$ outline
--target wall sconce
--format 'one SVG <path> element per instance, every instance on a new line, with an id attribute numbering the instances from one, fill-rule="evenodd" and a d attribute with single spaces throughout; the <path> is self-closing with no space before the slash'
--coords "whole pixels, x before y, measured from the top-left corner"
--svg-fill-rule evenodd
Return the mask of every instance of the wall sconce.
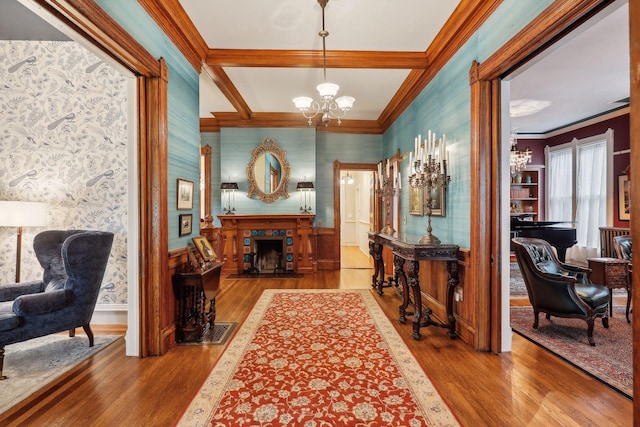
<path id="1" fill-rule="evenodd" d="M 303 181 L 305 182 L 298 182 L 296 189 L 300 192 L 300 211 L 303 213 L 311 213 L 310 198 L 310 193 L 314 188 L 313 182 L 309 182 Z M 302 205 L 303 199 L 304 196 L 304 209 Z"/>
<path id="2" fill-rule="evenodd" d="M 0 201 L 0 226 L 9 227 L 17 227 L 16 275 L 15 282 L 20 282 L 21 253 L 22 239 L 22 227 L 34 227 L 47 225 L 47 204 L 43 202 L 4 201 Z"/>
<path id="3" fill-rule="evenodd" d="M 235 214 L 235 193 L 238 189 L 238 184 L 234 182 L 222 182 L 220 188 L 223 192 L 223 197 L 226 193 L 227 197 L 227 206 L 223 208 L 223 214 Z"/>

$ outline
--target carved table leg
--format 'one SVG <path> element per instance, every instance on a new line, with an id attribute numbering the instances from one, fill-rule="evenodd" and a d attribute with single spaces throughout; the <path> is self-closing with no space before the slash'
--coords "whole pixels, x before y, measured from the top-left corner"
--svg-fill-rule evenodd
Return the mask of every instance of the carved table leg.
<path id="1" fill-rule="evenodd" d="M 447 261 L 448 281 L 447 283 L 448 287 L 447 291 L 446 312 L 449 330 L 448 334 L 450 338 L 454 338 L 458 336 L 456 331 L 455 322 L 455 318 L 453 312 L 453 305 L 455 289 L 459 283 L 458 270 L 458 262 L 453 260 Z"/>
<path id="2" fill-rule="evenodd" d="M 413 328 L 412 337 L 417 340 L 421 339 L 420 326 L 421 328 L 422 306 L 422 301 L 418 277 L 419 271 L 419 261 L 411 260 L 408 265 L 408 285 L 413 289 L 414 305 Z"/>
<path id="3" fill-rule="evenodd" d="M 382 292 L 384 281 L 384 263 L 382 255 L 382 251 L 383 245 L 379 243 L 369 241 L 369 252 L 373 258 L 374 262 L 374 273 L 372 277 L 372 288 L 378 288 L 378 294 L 382 296 L 383 290 Z"/>
<path id="4" fill-rule="evenodd" d="M 405 260 L 402 258 L 394 254 L 394 272 L 396 283 L 399 283 L 402 287 L 402 295 L 403 301 L 399 308 L 399 320 L 402 324 L 406 323 L 406 309 L 409 304 L 409 291 L 407 279 L 406 275 L 404 271 L 404 266 Z"/>

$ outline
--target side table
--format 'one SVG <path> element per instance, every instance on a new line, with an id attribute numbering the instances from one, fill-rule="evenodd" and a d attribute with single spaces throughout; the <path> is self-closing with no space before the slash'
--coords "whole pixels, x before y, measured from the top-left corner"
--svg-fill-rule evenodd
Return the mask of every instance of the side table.
<path id="1" fill-rule="evenodd" d="M 615 288 L 625 288 L 627 292 L 626 317 L 627 322 L 630 323 L 629 317 L 631 296 L 631 285 L 629 279 L 629 266 L 628 261 L 616 258 L 600 257 L 602 258 L 592 258 L 588 259 L 588 264 L 591 271 L 589 277 L 592 282 L 605 285 L 609 288 L 609 300 L 610 316 L 612 316 L 612 290 Z"/>

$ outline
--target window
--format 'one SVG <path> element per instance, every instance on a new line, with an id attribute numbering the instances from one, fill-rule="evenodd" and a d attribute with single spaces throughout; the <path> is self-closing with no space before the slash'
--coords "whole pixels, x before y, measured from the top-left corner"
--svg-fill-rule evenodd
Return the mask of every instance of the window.
<path id="1" fill-rule="evenodd" d="M 555 221 L 571 222 L 576 229 L 577 244 L 567 251 L 567 260 L 586 262 L 586 258 L 599 256 L 600 250 L 599 227 L 611 225 L 613 217 L 613 186 L 612 169 L 613 131 L 610 129 L 603 134 L 579 140 L 575 139 L 567 144 L 545 148 L 547 177 L 546 201 L 547 220 Z"/>

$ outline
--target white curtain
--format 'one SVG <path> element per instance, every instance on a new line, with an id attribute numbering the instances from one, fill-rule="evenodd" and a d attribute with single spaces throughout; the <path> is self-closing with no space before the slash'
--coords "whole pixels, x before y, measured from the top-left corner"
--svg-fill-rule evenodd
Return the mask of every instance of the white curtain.
<path id="1" fill-rule="evenodd" d="M 547 221 L 563 221 L 574 222 L 573 211 L 573 149 L 569 147 L 548 152 L 547 161 L 547 180 L 548 184 L 547 195 Z"/>
<path id="2" fill-rule="evenodd" d="M 547 150 L 547 221 L 573 221 L 576 229 L 577 244 L 567 250 L 566 257 L 567 262 L 582 263 L 586 264 L 588 258 L 599 256 L 600 242 L 599 227 L 608 225 L 607 211 L 608 179 L 608 144 L 612 144 L 612 138 L 608 135 L 581 141 L 575 140 L 570 143 Z"/>
<path id="3" fill-rule="evenodd" d="M 598 257 L 600 244 L 599 227 L 607 225 L 606 209 L 607 195 L 607 184 L 606 141 L 600 141 L 593 143 L 576 146 L 577 169 L 576 174 L 576 230 L 578 243 L 567 251 L 568 258 L 586 262 L 587 258 Z"/>

